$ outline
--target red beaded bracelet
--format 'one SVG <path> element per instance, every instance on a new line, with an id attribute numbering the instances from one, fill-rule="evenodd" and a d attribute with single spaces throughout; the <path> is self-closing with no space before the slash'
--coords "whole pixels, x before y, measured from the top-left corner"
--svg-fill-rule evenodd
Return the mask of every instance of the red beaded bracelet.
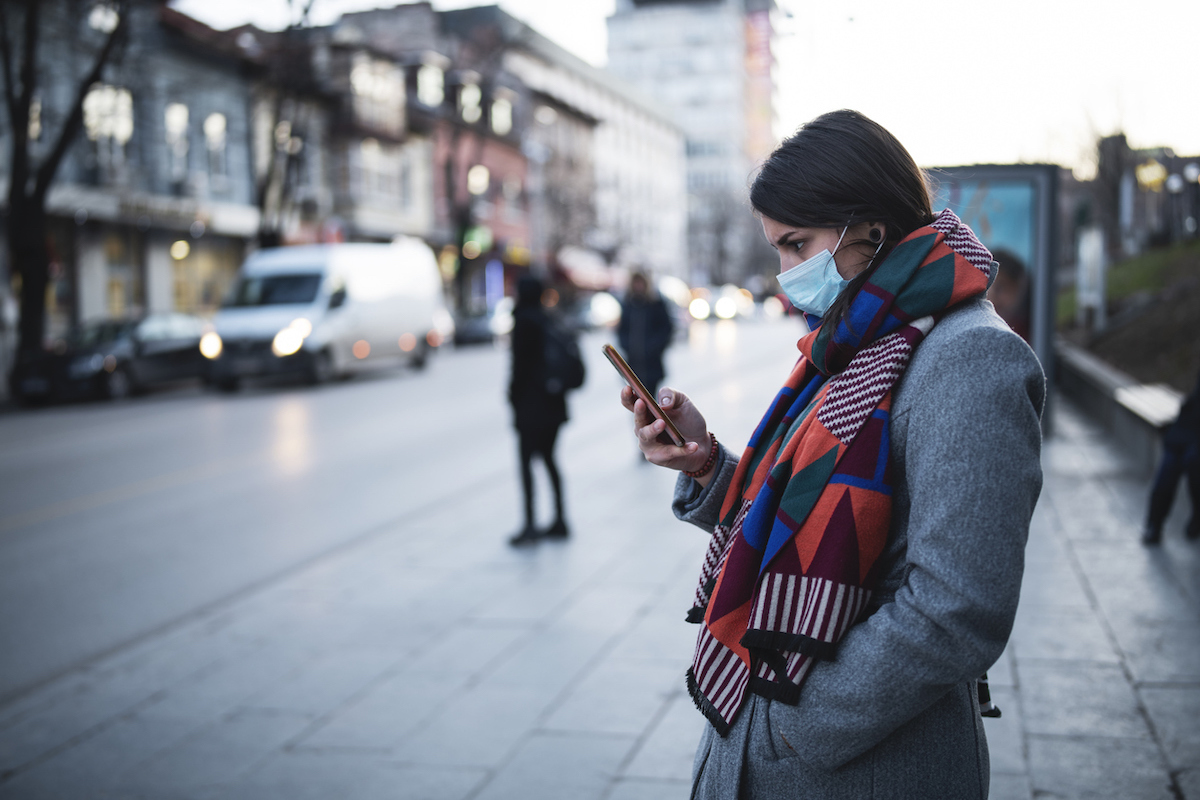
<path id="1" fill-rule="evenodd" d="M 694 479 L 702 477 L 708 474 L 714 467 L 716 460 L 718 451 L 718 447 L 715 435 L 709 432 L 710 442 L 710 452 L 706 461 L 700 469 L 695 471 L 689 471 L 683 470 L 682 474 Z"/>

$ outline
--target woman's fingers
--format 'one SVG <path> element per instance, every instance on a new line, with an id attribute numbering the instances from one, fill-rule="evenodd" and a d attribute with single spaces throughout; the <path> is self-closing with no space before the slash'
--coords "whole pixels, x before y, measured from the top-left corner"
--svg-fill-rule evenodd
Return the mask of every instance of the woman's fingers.
<path id="1" fill-rule="evenodd" d="M 629 411 L 634 411 L 634 407 L 635 397 L 631 387 L 627 385 L 622 388 L 620 396 L 622 405 Z"/>
<path id="2" fill-rule="evenodd" d="M 649 407 L 644 401 L 636 396 L 630 387 L 626 386 L 621 389 L 621 401 L 623 406 L 633 413 L 635 433 L 640 447 L 650 462 L 658 465 L 671 467 L 676 465 L 678 461 L 694 455 L 700 447 L 695 441 L 689 441 L 682 447 L 674 445 L 666 432 L 666 423 L 654 416 Z M 683 394 L 665 388 L 659 395 L 660 405 L 664 408 L 678 409 L 687 399 Z"/>

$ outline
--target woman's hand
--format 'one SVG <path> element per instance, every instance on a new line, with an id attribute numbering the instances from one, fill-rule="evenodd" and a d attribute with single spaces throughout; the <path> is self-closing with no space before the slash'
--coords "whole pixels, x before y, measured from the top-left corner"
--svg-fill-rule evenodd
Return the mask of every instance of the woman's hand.
<path id="1" fill-rule="evenodd" d="M 696 471 L 706 463 L 711 445 L 705 420 L 700 412 L 683 393 L 667 388 L 659 390 L 659 404 L 669 416 L 685 439 L 685 445 L 681 447 L 674 445 L 666 434 L 666 424 L 652 415 L 648 406 L 641 399 L 636 398 L 630 386 L 624 386 L 621 393 L 621 401 L 624 407 L 633 412 L 636 436 L 641 450 L 651 463 L 677 470 Z"/>

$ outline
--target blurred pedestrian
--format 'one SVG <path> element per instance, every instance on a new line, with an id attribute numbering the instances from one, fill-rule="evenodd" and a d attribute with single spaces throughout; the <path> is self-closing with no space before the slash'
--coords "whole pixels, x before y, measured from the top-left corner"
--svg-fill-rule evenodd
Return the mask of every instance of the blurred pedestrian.
<path id="1" fill-rule="evenodd" d="M 1011 251 L 999 248 L 992 251 L 993 258 L 999 266 L 999 271 L 987 293 L 988 298 L 993 304 L 998 315 L 1019 335 L 1026 341 L 1030 341 L 1031 295 L 1028 271 L 1023 261 Z"/>
<path id="2" fill-rule="evenodd" d="M 542 538 L 566 538 L 569 532 L 565 522 L 562 479 L 553 454 L 560 426 L 568 419 L 564 389 L 553 391 L 547 385 L 545 370 L 545 342 L 551 322 L 542 304 L 544 285 L 538 278 L 529 275 L 519 278 L 513 315 L 514 325 L 511 337 L 512 362 L 509 398 L 514 414 L 514 425 L 518 434 L 520 467 L 524 506 L 524 526 L 509 541 L 514 547 L 530 544 Z M 541 530 L 536 527 L 532 462 L 535 455 L 542 460 L 554 493 L 555 519 L 549 528 Z"/>
<path id="3" fill-rule="evenodd" d="M 1184 401 L 1177 419 L 1165 429 L 1162 439 L 1163 455 L 1151 491 L 1146 525 L 1142 538 L 1143 543 L 1150 545 L 1160 544 L 1162 528 L 1172 506 L 1180 479 L 1186 477 L 1191 503 L 1191 517 L 1185 532 L 1186 538 L 1193 540 L 1200 538 L 1200 375 L 1196 385 Z"/>
<path id="4" fill-rule="evenodd" d="M 618 330 L 618 342 L 627 362 L 652 395 L 656 395 L 658 387 L 665 376 L 663 357 L 674 333 L 674 323 L 665 301 L 657 290 L 652 287 L 647 276 L 641 272 L 634 272 L 631 277 L 628 290 L 623 300 Z"/>
<path id="5" fill-rule="evenodd" d="M 702 624 L 686 685 L 708 722 L 694 762 L 692 798 L 757 798 L 958 800 L 988 796 L 989 760 L 981 717 L 989 708 L 977 680 L 1005 649 L 1017 608 L 1030 520 L 1042 483 L 1040 448 L 1045 379 L 1036 356 L 984 299 L 997 267 L 972 230 L 948 210 L 934 215 L 926 178 L 902 145 L 882 127 L 854 111 L 836 111 L 812 120 L 780 145 L 762 166 L 750 190 L 751 204 L 781 262 L 780 284 L 814 329 L 798 341 L 801 355 L 740 456 L 720 445 L 691 399 L 671 387 L 659 391 L 660 401 L 688 442 L 680 448 L 659 438 L 666 426 L 624 388 L 621 402 L 633 412 L 638 443 L 651 462 L 680 471 L 673 504 L 676 515 L 712 534 L 689 620 Z"/>

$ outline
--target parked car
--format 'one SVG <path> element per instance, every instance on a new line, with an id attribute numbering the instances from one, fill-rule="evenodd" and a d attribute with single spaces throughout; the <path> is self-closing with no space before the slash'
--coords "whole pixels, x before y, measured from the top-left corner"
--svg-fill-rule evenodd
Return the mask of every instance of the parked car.
<path id="1" fill-rule="evenodd" d="M 205 366 L 198 347 L 206 325 L 200 318 L 178 313 L 163 313 L 134 318 L 95 321 L 76 327 L 58 347 L 18 366 L 13 375 L 13 390 L 17 397 L 26 402 L 104 397 L 118 399 L 164 384 L 203 377 Z"/>
<path id="2" fill-rule="evenodd" d="M 455 319 L 455 346 L 463 346 L 472 344 L 489 343 L 511 332 L 514 324 L 513 315 L 514 301 L 512 297 L 503 297 L 485 314 L 461 316 Z"/>
<path id="3" fill-rule="evenodd" d="M 214 319 L 214 329 L 201 340 L 200 350 L 209 361 L 208 380 L 219 388 L 233 391 L 245 377 L 295 374 L 317 383 L 378 363 L 403 359 L 418 369 L 424 366 L 430 353 L 454 336 L 454 322 L 446 307 L 441 277 L 432 250 L 419 240 L 401 236 L 390 244 L 333 244 L 274 248 L 257 251 L 243 265 L 232 293 Z"/>

